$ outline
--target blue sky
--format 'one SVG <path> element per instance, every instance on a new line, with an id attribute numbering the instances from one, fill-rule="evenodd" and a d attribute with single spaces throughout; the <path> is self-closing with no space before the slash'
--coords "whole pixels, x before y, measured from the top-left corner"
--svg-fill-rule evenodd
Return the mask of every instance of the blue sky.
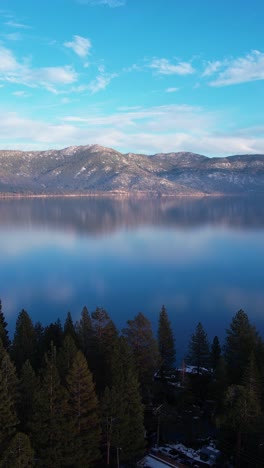
<path id="1" fill-rule="evenodd" d="M 264 153 L 264 39 L 263 30 L 264 4 L 262 0 L 243 1 L 238 0 L 104 0 L 1 0 L 0 11 L 0 149 L 37 149 L 60 148 L 72 145 L 98 144 L 112 147 L 123 152 L 136 152 L 151 154 L 159 152 L 190 151 L 212 156 L 248 153 Z"/>

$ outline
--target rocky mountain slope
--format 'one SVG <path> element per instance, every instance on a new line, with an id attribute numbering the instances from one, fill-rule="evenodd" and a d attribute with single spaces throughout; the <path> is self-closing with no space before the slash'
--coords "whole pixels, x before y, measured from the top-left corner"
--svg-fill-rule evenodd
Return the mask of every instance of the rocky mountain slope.
<path id="1" fill-rule="evenodd" d="M 169 195 L 185 195 L 246 193 L 264 193 L 264 155 L 254 155 L 232 156 L 224 158 L 210 158 L 200 155 L 186 152 L 163 154 L 157 154 L 150 156 L 130 153 L 124 154 L 114 150 L 96 145 L 70 147 L 60 150 L 52 150 L 36 152 L 8 151 L 0 151 L 0 193 L 23 194 L 69 194 L 76 193 L 81 194 L 98 192 L 123 193 L 151 193 Z"/>

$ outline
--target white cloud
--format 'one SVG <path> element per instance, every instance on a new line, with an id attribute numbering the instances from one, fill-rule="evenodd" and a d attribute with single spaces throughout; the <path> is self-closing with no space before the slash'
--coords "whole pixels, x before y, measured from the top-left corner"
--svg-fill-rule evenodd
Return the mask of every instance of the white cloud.
<path id="1" fill-rule="evenodd" d="M 62 84 L 66 85 L 74 83 L 77 79 L 78 76 L 74 69 L 70 66 L 63 66 L 61 67 L 51 67 L 41 68 L 37 70 L 33 71 L 32 75 L 40 80 L 41 83 Z"/>
<path id="2" fill-rule="evenodd" d="M 217 87 L 230 85 L 254 81 L 260 80 L 264 80 L 264 53 L 255 50 L 243 57 L 223 62 L 223 69 L 218 75 L 215 80 L 209 83 L 212 86 Z"/>
<path id="3" fill-rule="evenodd" d="M 76 54 L 82 58 L 84 58 L 88 55 L 89 55 L 92 45 L 90 39 L 78 35 L 74 35 L 73 37 L 73 41 L 64 43 L 64 46 L 72 49 Z"/>
<path id="4" fill-rule="evenodd" d="M 32 68 L 29 64 L 20 62 L 17 60 L 12 51 L 0 45 L 0 81 L 20 84 L 31 87 L 43 87 L 52 92 L 58 92 L 53 86 L 60 85 L 68 85 L 77 81 L 78 75 L 74 69 L 70 66 L 51 67 L 37 68 Z"/>
<path id="5" fill-rule="evenodd" d="M 191 64 L 187 62 L 179 62 L 176 64 L 170 62 L 169 60 L 163 58 L 161 59 L 154 59 L 149 63 L 148 67 L 155 70 L 158 74 L 167 75 L 171 75 L 175 74 L 180 75 L 186 75 L 194 73 L 195 71 Z"/>
<path id="6" fill-rule="evenodd" d="M 4 24 L 10 27 L 21 29 L 31 29 L 31 26 L 11 20 L 8 21 Z"/>
<path id="7" fill-rule="evenodd" d="M 222 62 L 220 61 L 215 61 L 211 62 L 209 61 L 206 66 L 204 71 L 202 75 L 203 77 L 210 76 L 217 72 L 222 66 Z"/>
<path id="8" fill-rule="evenodd" d="M 17 70 L 19 66 L 18 61 L 17 63 L 16 59 L 11 51 L 2 46 L 0 46 L 0 74 L 3 73 L 13 72 Z"/>
<path id="9" fill-rule="evenodd" d="M 111 80 L 117 76 L 118 75 L 114 73 L 110 74 L 103 73 L 99 75 L 88 85 L 88 89 L 92 92 L 90 93 L 94 94 L 102 90 L 103 90 L 110 84 Z"/>
<path id="10" fill-rule="evenodd" d="M 104 5 L 106 5 L 113 8 L 123 6 L 126 4 L 126 0 L 76 0 L 81 4 L 85 4 L 93 6 Z"/>
<path id="11" fill-rule="evenodd" d="M 173 93 L 179 91 L 179 88 L 175 87 L 170 87 L 165 90 L 167 93 Z"/>
<path id="12" fill-rule="evenodd" d="M 142 152 L 148 154 L 159 152 L 190 151 L 212 156 L 222 156 L 231 154 L 256 153 L 263 153 L 264 143 L 263 133 L 248 129 L 219 134 L 218 129 L 225 117 L 209 112 L 205 109 L 199 107 L 183 105 L 169 105 L 147 108 L 127 108 L 123 111 L 119 110 L 109 115 L 96 113 L 94 109 L 87 116 L 66 116 L 59 122 L 48 122 L 12 113 L 0 112 L 0 138 L 2 148 L 38 149 L 57 148 L 73 145 L 98 143 L 103 146 L 109 146 L 124 152 Z"/>
<path id="13" fill-rule="evenodd" d="M 30 95 L 24 91 L 20 90 L 21 91 L 14 91 L 12 94 L 17 97 L 27 97 Z"/>

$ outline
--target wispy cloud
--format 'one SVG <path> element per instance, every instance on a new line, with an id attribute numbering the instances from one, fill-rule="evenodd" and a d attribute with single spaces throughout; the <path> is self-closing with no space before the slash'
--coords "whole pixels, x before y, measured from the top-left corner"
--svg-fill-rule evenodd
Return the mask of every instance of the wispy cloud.
<path id="1" fill-rule="evenodd" d="M 10 21 L 5 22 L 5 25 L 13 28 L 22 29 L 32 29 L 31 26 L 18 22 L 17 22 L 13 20 L 8 20 Z"/>
<path id="2" fill-rule="evenodd" d="M 13 41 L 18 41 L 22 39 L 22 36 L 20 32 L 13 32 L 15 33 L 4 34 L 3 36 L 6 40 Z"/>
<path id="3" fill-rule="evenodd" d="M 73 83 L 78 80 L 78 75 L 72 66 L 68 66 L 33 68 L 27 63 L 19 62 L 14 55 L 12 51 L 0 45 L 0 81 L 4 82 L 5 81 L 11 83 L 16 83 L 31 87 L 43 87 L 53 92 L 55 92 L 54 86 L 59 85 L 68 85 Z"/>
<path id="4" fill-rule="evenodd" d="M 83 4 L 94 6 L 102 5 L 106 5 L 112 8 L 123 6 L 126 4 L 126 0 L 77 0 L 78 3 Z"/>
<path id="5" fill-rule="evenodd" d="M 61 147 L 79 144 L 88 144 L 97 143 L 104 146 L 109 146 L 125 152 L 131 151 L 149 154 L 157 152 L 186 151 L 198 152 L 202 154 L 219 156 L 242 153 L 258 153 L 263 152 L 264 142 L 263 134 L 254 133 L 254 129 L 250 132 L 241 130 L 236 132 L 219 134 L 218 130 L 221 120 L 225 118 L 199 107 L 183 105 L 169 105 L 146 108 L 126 108 L 126 110 L 114 112 L 109 115 L 93 112 L 89 115 L 83 116 L 66 116 L 58 123 L 29 118 L 19 114 L 4 112 L 0 113 L 0 138 L 3 147 L 26 149 L 46 149 L 52 147 Z"/>
<path id="6" fill-rule="evenodd" d="M 230 60 L 223 61 L 220 66 L 219 62 L 214 62 L 219 64 L 216 68 L 214 71 L 218 71 L 221 66 L 222 69 L 215 79 L 208 84 L 214 87 L 218 87 L 236 84 L 260 80 L 264 80 L 264 53 L 255 50 L 242 57 Z"/>
<path id="7" fill-rule="evenodd" d="M 179 91 L 179 88 L 175 87 L 170 87 L 165 90 L 167 93 L 173 93 Z"/>
<path id="8" fill-rule="evenodd" d="M 192 63 L 180 61 L 176 63 L 173 63 L 168 60 L 164 58 L 160 58 L 162 59 L 153 59 L 148 65 L 148 67 L 155 70 L 157 74 L 166 75 L 188 75 L 194 73 L 195 71 L 191 64 Z"/>
<path id="9" fill-rule="evenodd" d="M 103 71 L 93 80 L 91 82 L 88 86 L 87 88 L 91 91 L 92 94 L 94 94 L 102 90 L 103 90 L 109 85 L 113 78 L 117 77 L 118 75 L 115 73 L 110 74 Z"/>
<path id="10" fill-rule="evenodd" d="M 203 77 L 210 76 L 214 74 L 223 66 L 223 62 L 219 61 L 217 61 L 209 62 L 211 61 L 207 62 L 206 66 L 203 73 L 202 74 Z"/>
<path id="11" fill-rule="evenodd" d="M 92 45 L 90 39 L 78 35 L 74 35 L 72 41 L 66 42 L 64 44 L 65 47 L 70 48 L 79 56 L 84 59 L 87 55 L 89 55 Z"/>

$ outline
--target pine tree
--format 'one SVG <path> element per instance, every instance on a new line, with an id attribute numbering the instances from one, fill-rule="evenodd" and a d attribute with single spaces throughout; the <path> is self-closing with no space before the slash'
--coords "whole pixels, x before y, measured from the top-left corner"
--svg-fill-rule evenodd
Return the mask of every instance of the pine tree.
<path id="1" fill-rule="evenodd" d="M 50 351 L 46 357 L 46 366 L 43 373 L 43 376 L 39 390 L 35 394 L 33 409 L 33 413 L 31 425 L 33 444 L 38 460 L 39 466 L 43 467 L 56 468 L 61 466 L 64 462 L 63 448 L 65 444 L 65 434 L 67 434 L 66 406 L 67 398 L 66 390 L 61 386 L 58 372 L 56 364 L 56 349 L 52 344 Z"/>
<path id="2" fill-rule="evenodd" d="M 29 423 L 32 419 L 33 415 L 33 405 L 36 393 L 39 389 L 39 380 L 34 371 L 28 359 L 24 364 L 21 370 L 19 385 L 19 397 L 17 410 L 20 423 L 20 427 L 23 432 L 27 432 Z"/>
<path id="3" fill-rule="evenodd" d="M 12 347 L 12 357 L 15 363 L 18 373 L 27 359 L 29 359 L 32 365 L 35 366 L 36 356 L 36 333 L 31 319 L 28 313 L 23 309 L 19 314 L 16 322 L 16 326 L 14 336 Z"/>
<path id="4" fill-rule="evenodd" d="M 140 312 L 134 319 L 127 322 L 128 326 L 127 328 L 123 329 L 123 333 L 133 354 L 136 368 L 144 400 L 149 398 L 151 391 L 153 378 L 155 371 L 159 368 L 160 362 L 160 356 L 158 350 L 158 345 L 156 340 L 154 337 L 150 321 Z"/>
<path id="5" fill-rule="evenodd" d="M 73 322 L 72 317 L 70 312 L 68 312 L 66 317 L 64 325 L 64 329 L 63 333 L 64 335 L 64 339 L 68 334 L 73 339 L 76 344 L 77 342 L 77 336 L 75 328 Z"/>
<path id="6" fill-rule="evenodd" d="M 116 327 L 106 311 L 101 308 L 97 308 L 92 314 L 92 320 L 93 334 L 91 342 L 91 347 L 88 359 L 89 368 L 93 374 L 96 384 L 97 393 L 100 394 L 104 391 L 105 387 L 110 384 L 111 379 L 110 366 L 111 354 L 116 342 L 118 335 Z"/>
<path id="7" fill-rule="evenodd" d="M 221 348 L 218 337 L 216 336 L 215 336 L 212 343 L 211 348 L 210 357 L 212 369 L 215 371 L 219 362 L 219 361 L 221 354 Z"/>
<path id="8" fill-rule="evenodd" d="M 49 350 L 52 343 L 58 350 L 62 345 L 63 339 L 63 331 L 60 319 L 59 319 L 54 323 L 52 323 L 45 327 L 43 335 L 43 353 L 47 353 Z"/>
<path id="9" fill-rule="evenodd" d="M 7 323 L 4 316 L 2 309 L 2 303 L 0 299 L 0 338 L 2 341 L 3 345 L 6 350 L 9 350 L 10 345 L 10 341 L 7 328 Z"/>
<path id="10" fill-rule="evenodd" d="M 15 410 L 15 405 L 9 392 L 7 381 L 3 376 L 0 369 L 0 454 L 3 454 L 7 448 L 13 436 L 15 435 L 18 422 L 17 417 Z"/>
<path id="11" fill-rule="evenodd" d="M 3 457 L 2 466 L 6 468 L 20 468 L 31 467 L 35 466 L 34 459 L 34 453 L 30 441 L 29 437 L 24 433 L 18 432 L 13 438 L 10 443 Z"/>
<path id="12" fill-rule="evenodd" d="M 74 451 L 72 455 L 74 460 L 73 466 L 77 468 L 90 467 L 100 456 L 99 448 L 101 431 L 98 414 L 98 404 L 91 372 L 89 370 L 86 359 L 81 351 L 77 351 L 67 378 L 67 386 L 69 395 L 68 404 L 68 418 L 72 425 L 72 439 Z"/>
<path id="13" fill-rule="evenodd" d="M 210 358 L 209 345 L 207 335 L 203 328 L 202 324 L 199 322 L 197 326 L 194 334 L 193 334 L 189 343 L 189 352 L 187 358 L 187 362 L 188 364 L 196 367 L 198 376 L 201 373 L 202 367 L 207 369 L 210 363 Z"/>
<path id="14" fill-rule="evenodd" d="M 110 446 L 116 449 L 121 448 L 120 457 L 121 461 L 130 461 L 143 454 L 144 444 L 144 408 L 141 399 L 138 378 L 133 363 L 132 357 L 125 340 L 121 337 L 118 341 L 112 356 L 112 387 L 105 390 L 102 406 L 102 423 L 108 451 L 108 459 L 110 452 Z"/>
<path id="15" fill-rule="evenodd" d="M 0 343 L 0 368 L 2 375 L 3 379 L 4 379 L 7 386 L 8 393 L 15 405 L 16 403 L 18 392 L 18 381 L 16 373 L 16 370 L 14 365 L 10 358 L 9 354 L 7 352 L 3 347 L 1 340 Z"/>
<path id="16" fill-rule="evenodd" d="M 165 307 L 163 304 L 160 314 L 159 318 L 158 335 L 158 340 L 159 350 L 161 358 L 161 366 L 163 372 L 169 371 L 174 368 L 175 362 L 176 354 L 173 334 L 167 312 Z"/>
<path id="17" fill-rule="evenodd" d="M 250 324 L 247 314 L 243 310 L 239 310 L 235 315 L 231 321 L 230 328 L 225 331 L 227 333 L 224 352 L 229 374 L 229 381 L 235 384 L 241 383 L 242 377 L 252 351 L 254 352 L 258 341 L 258 336 L 255 327 Z"/>
<path id="18" fill-rule="evenodd" d="M 58 368 L 62 383 L 64 384 L 66 381 L 66 377 L 72 365 L 78 349 L 77 348 L 74 340 L 71 335 L 66 335 L 63 341 L 62 346 L 58 354 Z"/>
<path id="19" fill-rule="evenodd" d="M 85 356 L 89 363 L 90 361 L 90 356 L 92 345 L 93 333 L 92 320 L 90 315 L 86 306 L 84 306 L 82 311 L 80 320 L 76 325 L 76 330 L 78 342 L 81 350 Z"/>

